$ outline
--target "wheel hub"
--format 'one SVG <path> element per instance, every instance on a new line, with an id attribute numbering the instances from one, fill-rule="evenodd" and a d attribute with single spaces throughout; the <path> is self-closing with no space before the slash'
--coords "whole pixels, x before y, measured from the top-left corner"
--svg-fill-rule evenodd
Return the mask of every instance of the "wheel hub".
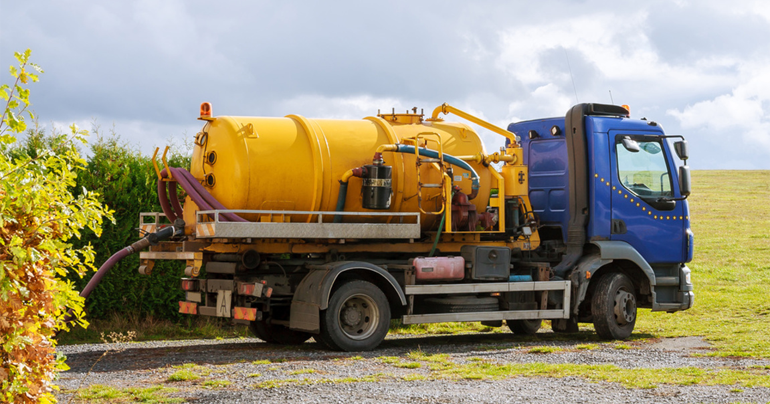
<path id="1" fill-rule="evenodd" d="M 619 290 L 615 298 L 614 313 L 617 323 L 621 325 L 625 325 L 634 321 L 636 316 L 636 303 L 634 295 L 624 290 Z"/>
<path id="2" fill-rule="evenodd" d="M 379 319 L 379 310 L 371 297 L 363 294 L 358 294 L 350 297 L 344 302 L 339 312 L 339 320 L 342 332 L 349 338 L 356 340 L 362 340 L 367 338 L 375 332 Z"/>
<path id="3" fill-rule="evenodd" d="M 354 326 L 360 323 L 362 316 L 361 310 L 356 306 L 346 307 L 343 311 L 341 318 L 342 318 L 344 324 L 350 326 Z"/>

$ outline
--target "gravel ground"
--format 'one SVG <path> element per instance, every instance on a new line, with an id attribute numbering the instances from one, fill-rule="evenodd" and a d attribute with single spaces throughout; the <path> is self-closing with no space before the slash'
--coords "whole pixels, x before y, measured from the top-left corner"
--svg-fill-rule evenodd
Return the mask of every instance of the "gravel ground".
<path id="1" fill-rule="evenodd" d="M 313 340 L 300 346 L 291 347 L 268 345 L 255 338 L 220 340 L 163 341 L 122 344 L 84 344 L 58 347 L 72 369 L 61 374 L 59 400 L 66 403 L 74 390 L 95 385 L 108 385 L 119 389 L 159 385 L 178 390 L 168 395 L 194 403 L 282 402 L 301 403 L 488 403 L 537 401 L 543 403 L 587 402 L 594 403 L 661 403 L 698 402 L 717 403 L 740 402 L 770 403 L 770 388 L 730 386 L 686 386 L 662 384 L 653 389 L 628 389 L 616 383 L 594 382 L 580 378 L 513 377 L 502 380 L 404 380 L 411 378 L 431 375 L 430 362 L 423 361 L 419 368 L 400 367 L 379 357 L 397 357 L 403 362 L 412 362 L 407 355 L 416 352 L 448 354 L 447 360 L 458 365 L 481 361 L 499 364 L 537 363 L 612 364 L 624 368 L 672 368 L 689 367 L 742 370 L 764 366 L 759 372 L 770 375 L 770 360 L 700 356 L 710 351 L 708 344 L 695 337 L 627 342 L 620 346 L 616 343 L 595 343 L 597 348 L 588 350 L 575 348 L 586 341 L 563 341 L 522 339 L 508 334 L 465 334 L 449 336 L 391 336 L 374 352 L 346 353 L 324 351 Z M 202 377 L 196 380 L 172 382 L 167 379 L 184 365 Z M 549 353 L 529 353 L 533 346 L 550 346 L 557 350 Z M 217 388 L 205 385 L 207 381 L 229 381 L 229 385 Z"/>

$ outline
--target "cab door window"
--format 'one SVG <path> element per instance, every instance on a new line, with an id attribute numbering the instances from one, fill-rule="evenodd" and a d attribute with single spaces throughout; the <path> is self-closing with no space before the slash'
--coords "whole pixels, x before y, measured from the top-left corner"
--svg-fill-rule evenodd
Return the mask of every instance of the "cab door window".
<path id="1" fill-rule="evenodd" d="M 642 139 L 634 139 L 638 145 L 638 151 L 630 150 L 619 140 L 616 144 L 616 149 L 618 173 L 620 181 L 626 189 L 645 200 L 654 200 L 661 197 L 673 197 L 671 174 L 665 156 L 662 143 L 658 140 Z"/>

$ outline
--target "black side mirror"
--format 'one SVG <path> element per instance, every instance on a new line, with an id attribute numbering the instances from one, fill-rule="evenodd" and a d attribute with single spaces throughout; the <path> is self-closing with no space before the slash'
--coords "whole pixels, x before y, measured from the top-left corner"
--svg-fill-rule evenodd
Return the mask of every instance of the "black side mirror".
<path id="1" fill-rule="evenodd" d="M 630 138 L 629 137 L 625 137 L 623 138 L 622 139 L 622 143 L 625 149 L 631 152 L 635 153 L 640 151 L 640 147 L 638 143 Z"/>
<path id="2" fill-rule="evenodd" d="M 674 148 L 677 155 L 681 160 L 685 161 L 688 159 L 689 155 L 688 156 L 687 141 L 685 140 L 681 140 L 674 143 Z"/>
<path id="3" fill-rule="evenodd" d="M 691 179 L 689 167 L 686 165 L 679 167 L 679 185 L 680 191 L 682 196 L 685 197 L 689 196 L 691 192 Z"/>

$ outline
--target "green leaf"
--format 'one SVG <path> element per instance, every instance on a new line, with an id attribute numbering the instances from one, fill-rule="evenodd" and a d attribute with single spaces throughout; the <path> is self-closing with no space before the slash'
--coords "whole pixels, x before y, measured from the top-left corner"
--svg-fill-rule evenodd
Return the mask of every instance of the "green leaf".
<path id="1" fill-rule="evenodd" d="M 38 65 L 34 63 L 29 63 L 29 67 L 30 66 L 39 73 L 44 73 L 43 69 Z"/>

